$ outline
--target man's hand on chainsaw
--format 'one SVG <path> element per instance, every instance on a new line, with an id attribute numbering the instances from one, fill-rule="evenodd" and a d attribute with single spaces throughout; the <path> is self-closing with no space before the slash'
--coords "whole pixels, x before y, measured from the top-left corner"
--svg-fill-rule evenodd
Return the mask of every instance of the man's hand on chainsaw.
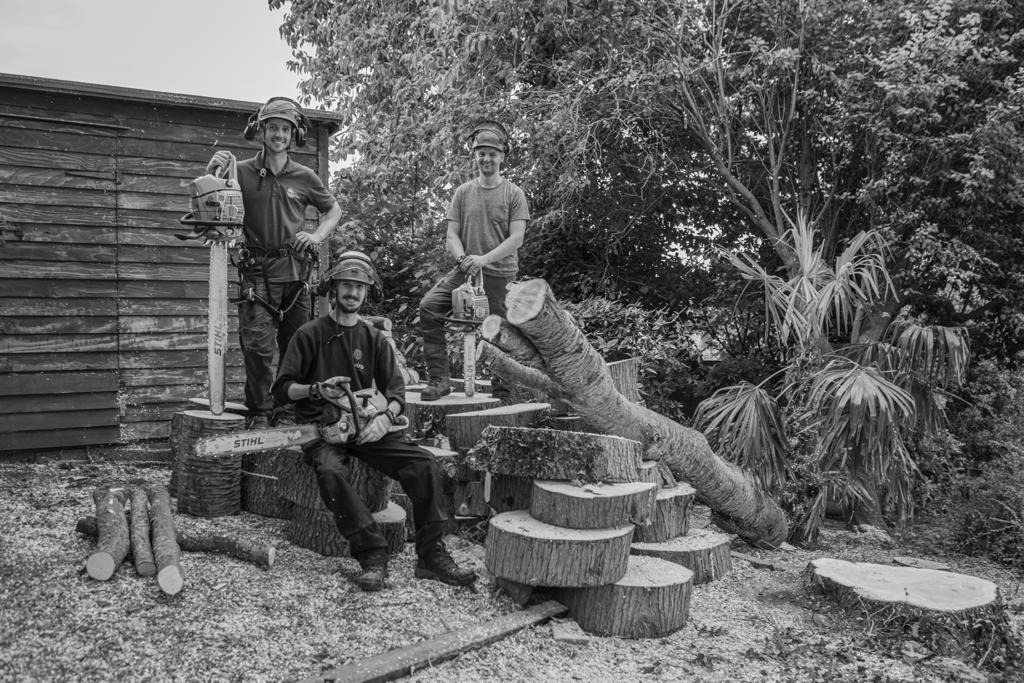
<path id="1" fill-rule="evenodd" d="M 347 377 L 341 376 L 337 376 L 312 384 L 309 389 L 309 397 L 316 400 L 325 400 L 338 399 L 345 395 L 345 386 L 351 380 Z"/>
<path id="2" fill-rule="evenodd" d="M 379 413 L 370 421 L 363 426 L 355 443 L 366 443 L 378 441 L 388 434 L 391 424 L 391 419 L 384 413 Z"/>
<path id="3" fill-rule="evenodd" d="M 299 231 L 291 240 L 293 248 L 297 250 L 301 250 L 305 249 L 316 250 L 319 246 L 321 242 L 319 238 L 312 233 L 310 233 L 303 231 Z"/>
<path id="4" fill-rule="evenodd" d="M 487 264 L 483 255 L 476 255 L 464 254 L 459 260 L 458 266 L 461 271 L 469 275 L 474 275 Z"/>
<path id="5" fill-rule="evenodd" d="M 234 156 L 231 152 L 224 150 L 220 150 L 215 153 L 209 162 L 206 169 L 207 174 L 212 174 L 219 167 L 225 174 L 235 160 Z"/>

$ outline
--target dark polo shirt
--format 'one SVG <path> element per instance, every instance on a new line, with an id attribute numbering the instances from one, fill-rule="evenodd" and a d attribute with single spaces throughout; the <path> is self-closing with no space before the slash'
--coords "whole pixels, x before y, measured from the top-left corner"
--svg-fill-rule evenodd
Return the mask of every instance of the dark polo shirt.
<path id="1" fill-rule="evenodd" d="M 262 151 L 254 157 L 237 163 L 238 180 L 242 191 L 244 210 L 244 237 L 246 245 L 259 248 L 253 250 L 254 256 L 260 256 L 267 251 L 266 265 L 268 280 L 272 282 L 292 282 L 301 280 L 300 262 L 291 255 L 281 256 L 277 251 L 289 246 L 292 237 L 304 226 L 306 206 L 314 206 L 322 213 L 329 211 L 337 202 L 315 172 L 289 158 L 284 168 L 276 175 L 264 165 L 264 156 Z"/>

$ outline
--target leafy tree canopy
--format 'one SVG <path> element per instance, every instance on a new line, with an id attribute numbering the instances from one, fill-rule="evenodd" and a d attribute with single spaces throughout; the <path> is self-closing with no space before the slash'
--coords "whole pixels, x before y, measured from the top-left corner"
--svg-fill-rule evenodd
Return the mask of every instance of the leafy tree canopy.
<path id="1" fill-rule="evenodd" d="M 334 185 L 350 219 L 346 228 L 366 245 L 412 244 L 409 255 L 440 244 L 443 208 L 456 184 L 471 174 L 464 136 L 477 118 L 498 117 L 513 129 L 513 150 L 506 163 L 508 175 L 526 189 L 533 215 L 523 255 L 527 273 L 546 277 L 567 298 L 597 293 L 672 305 L 704 298 L 718 289 L 712 277 L 728 271 L 703 268 L 716 247 L 751 249 L 768 270 L 781 267 L 791 276 L 800 260 L 780 237 L 802 220 L 820 236 L 822 254 L 831 259 L 858 233 L 873 230 L 889 243 L 893 286 L 858 328 L 866 339 L 878 339 L 895 312 L 906 305 L 935 323 L 969 325 L 991 355 L 1008 355 L 1024 340 L 1021 219 L 1024 170 L 1024 7 L 1007 0 L 698 1 L 546 0 L 494 4 L 488 0 L 352 1 L 291 0 L 282 31 L 293 47 L 305 94 L 347 115 L 334 152 L 344 165 Z"/>

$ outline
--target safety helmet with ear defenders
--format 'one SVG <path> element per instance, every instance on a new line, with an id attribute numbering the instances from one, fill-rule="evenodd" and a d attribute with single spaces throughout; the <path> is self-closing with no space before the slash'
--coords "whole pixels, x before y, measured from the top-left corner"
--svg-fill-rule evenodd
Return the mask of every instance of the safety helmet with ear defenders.
<path id="1" fill-rule="evenodd" d="M 330 295 L 334 292 L 333 281 L 338 280 L 347 280 L 364 283 L 370 287 L 372 293 L 374 289 L 382 298 L 383 294 L 382 285 L 371 260 L 365 253 L 355 250 L 348 250 L 339 255 L 334 266 L 329 269 L 322 277 L 317 289 L 317 296 L 325 296 Z"/>
<path id="2" fill-rule="evenodd" d="M 474 150 L 480 147 L 492 147 L 501 151 L 505 154 L 510 153 L 509 135 L 504 126 L 500 123 L 493 120 L 481 120 L 474 127 L 468 136 L 471 149 Z"/>
<path id="3" fill-rule="evenodd" d="M 257 135 L 260 125 L 266 120 L 272 118 L 280 118 L 292 122 L 294 133 L 294 141 L 297 147 L 305 146 L 307 132 L 309 127 L 307 119 L 298 103 L 288 97 L 273 97 L 261 106 L 259 110 L 250 116 L 243 132 L 243 137 L 247 140 L 253 140 Z"/>

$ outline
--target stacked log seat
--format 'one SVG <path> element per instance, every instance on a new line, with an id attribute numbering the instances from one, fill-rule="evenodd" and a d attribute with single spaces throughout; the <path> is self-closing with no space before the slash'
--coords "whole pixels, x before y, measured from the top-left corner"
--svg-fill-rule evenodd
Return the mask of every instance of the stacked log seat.
<path id="1" fill-rule="evenodd" d="M 326 556 L 345 557 L 349 556 L 349 547 L 347 541 L 338 531 L 333 514 L 325 509 L 319 510 L 303 507 L 293 509 L 291 520 L 285 529 L 285 537 L 294 545 L 305 548 Z M 406 541 L 406 511 L 396 503 L 390 503 L 382 510 L 372 514 L 388 543 L 389 552 L 394 555 L 401 552 Z"/>
<path id="2" fill-rule="evenodd" d="M 286 450 L 289 457 L 281 457 L 278 462 L 278 482 L 279 504 L 291 522 L 286 526 L 286 537 L 294 544 L 328 556 L 347 556 L 348 544 L 337 530 L 333 515 L 323 503 L 313 468 L 305 463 L 301 449 L 291 448 Z M 406 516 L 403 507 L 389 502 L 390 478 L 368 466 L 356 458 L 350 458 L 349 482 L 373 514 L 391 525 L 385 533 L 391 547 L 401 549 L 406 537 Z"/>
<path id="3" fill-rule="evenodd" d="M 730 535 L 709 529 L 691 529 L 686 536 L 680 536 L 664 542 L 633 542 L 631 549 L 632 554 L 655 557 L 679 564 L 693 571 L 695 585 L 719 579 L 731 570 Z"/>
<path id="4" fill-rule="evenodd" d="M 313 468 L 303 462 L 303 454 L 300 448 L 288 448 L 287 453 L 292 456 L 279 459 L 278 466 L 278 492 L 287 507 L 297 506 L 319 510 L 326 510 L 321 498 L 317 481 Z M 387 476 L 375 470 L 356 458 L 350 458 L 349 482 L 366 503 L 371 512 L 383 510 L 387 505 L 390 480 Z"/>

